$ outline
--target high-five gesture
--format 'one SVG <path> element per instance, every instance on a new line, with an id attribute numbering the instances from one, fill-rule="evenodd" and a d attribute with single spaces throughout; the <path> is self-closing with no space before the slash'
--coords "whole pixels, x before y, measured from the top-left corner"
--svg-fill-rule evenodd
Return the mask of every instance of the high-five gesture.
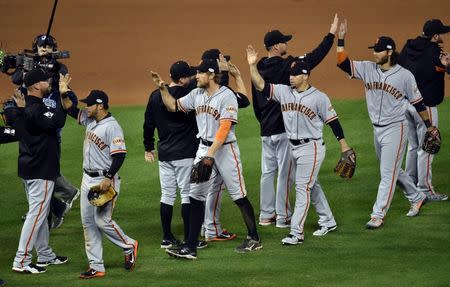
<path id="1" fill-rule="evenodd" d="M 339 27 L 338 38 L 339 39 L 344 39 L 347 32 L 347 21 L 345 18 L 341 23 Z"/>
<path id="2" fill-rule="evenodd" d="M 69 87 L 70 82 L 72 78 L 71 77 L 69 73 L 65 74 L 67 75 L 62 75 L 60 72 L 59 83 L 59 90 L 61 95 L 63 95 L 72 90 Z"/>
<path id="3" fill-rule="evenodd" d="M 331 34 L 335 35 L 338 27 L 338 22 L 339 20 L 337 12 L 334 17 L 333 23 L 331 24 L 330 31 Z"/>
<path id="4" fill-rule="evenodd" d="M 258 58 L 258 54 L 254 48 L 250 45 L 249 44 L 246 50 L 247 52 L 247 58 L 249 65 L 255 65 L 257 62 Z"/>

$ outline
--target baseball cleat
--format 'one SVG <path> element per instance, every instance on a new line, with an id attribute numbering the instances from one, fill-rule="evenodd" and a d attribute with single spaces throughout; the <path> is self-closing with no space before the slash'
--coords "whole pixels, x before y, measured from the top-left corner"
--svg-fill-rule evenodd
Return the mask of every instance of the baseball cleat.
<path id="1" fill-rule="evenodd" d="M 175 247 L 181 245 L 181 242 L 175 238 L 171 238 L 173 239 L 163 239 L 160 245 L 161 248 L 165 249 Z"/>
<path id="2" fill-rule="evenodd" d="M 203 240 L 198 240 L 197 247 L 197 249 L 202 249 L 207 247 L 208 245 L 207 246 L 207 241 Z"/>
<path id="3" fill-rule="evenodd" d="M 59 265 L 64 264 L 68 262 L 68 257 L 64 256 L 57 256 L 53 259 L 48 261 L 44 261 L 38 262 L 37 261 L 36 266 L 41 267 L 46 267 L 49 265 Z"/>
<path id="4" fill-rule="evenodd" d="M 418 216 L 421 208 L 428 200 L 427 197 L 422 198 L 424 199 L 418 201 L 418 202 L 411 204 L 411 205 L 410 209 L 406 215 L 408 217 L 413 217 Z"/>
<path id="5" fill-rule="evenodd" d="M 435 192 L 435 193 L 426 192 L 425 194 L 426 194 L 428 201 L 444 201 L 448 200 L 448 196 L 446 194 L 438 193 Z"/>
<path id="6" fill-rule="evenodd" d="M 328 227 L 324 226 L 320 226 L 320 228 L 312 233 L 314 234 L 312 235 L 317 236 L 323 236 L 330 232 L 335 231 L 337 229 L 337 225 L 333 225 L 335 226 Z"/>
<path id="7" fill-rule="evenodd" d="M 197 255 L 196 251 L 191 250 L 189 247 L 185 246 L 182 246 L 184 247 L 173 249 L 166 249 L 166 254 L 167 252 L 169 256 L 177 258 L 182 258 L 192 260 L 197 259 Z"/>
<path id="8" fill-rule="evenodd" d="M 383 226 L 384 223 L 382 219 L 376 217 L 372 217 L 370 221 L 366 223 L 366 228 L 369 229 L 377 229 Z"/>
<path id="9" fill-rule="evenodd" d="M 300 237 L 294 236 L 296 235 L 289 234 L 289 235 L 281 240 L 281 244 L 284 245 L 295 245 L 302 244 L 304 241 L 304 237 L 302 234 Z"/>
<path id="10" fill-rule="evenodd" d="M 248 238 L 244 240 L 243 244 L 240 245 L 234 250 L 238 253 L 247 253 L 252 251 L 256 251 L 262 249 L 263 245 L 262 245 L 260 240 L 256 240 L 249 238 Z"/>
<path id="11" fill-rule="evenodd" d="M 124 268 L 127 270 L 132 271 L 134 268 L 136 263 L 138 250 L 138 242 L 136 239 L 135 242 L 132 252 L 126 255 L 125 254 Z"/>
<path id="12" fill-rule="evenodd" d="M 260 219 L 259 221 L 259 225 L 264 226 L 268 226 L 275 223 L 276 221 L 276 216 L 274 216 L 274 217 L 266 219 Z"/>
<path id="13" fill-rule="evenodd" d="M 17 267 L 13 266 L 12 269 L 13 271 L 21 273 L 32 274 L 37 274 L 44 273 L 46 272 L 46 268 L 42 267 L 40 267 L 32 263 L 29 264 L 29 265 L 21 267 Z"/>
<path id="14" fill-rule="evenodd" d="M 226 229 L 223 229 L 222 233 L 216 236 L 210 237 L 205 237 L 207 242 L 214 241 L 223 241 L 232 240 L 236 238 L 237 236 L 236 234 L 228 232 Z"/>
<path id="15" fill-rule="evenodd" d="M 105 276 L 106 274 L 106 272 L 104 272 L 96 271 L 95 269 L 91 268 L 88 269 L 88 270 L 80 274 L 79 278 L 82 279 L 87 279 L 100 278 Z"/>

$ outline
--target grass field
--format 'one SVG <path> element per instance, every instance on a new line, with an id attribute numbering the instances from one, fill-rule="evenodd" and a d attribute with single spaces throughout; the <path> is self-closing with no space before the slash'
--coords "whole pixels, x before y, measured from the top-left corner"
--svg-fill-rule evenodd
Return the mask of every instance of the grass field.
<path id="1" fill-rule="evenodd" d="M 112 112 L 124 129 L 128 151 L 127 159 L 121 171 L 122 181 L 121 194 L 113 216 L 129 236 L 139 240 L 140 248 L 136 269 L 131 273 L 124 271 L 122 251 L 104 238 L 104 257 L 107 274 L 106 278 L 89 281 L 78 280 L 79 273 L 88 267 L 77 201 L 62 227 L 52 231 L 50 241 L 52 247 L 59 254 L 71 257 L 67 265 L 49 267 L 47 273 L 39 275 L 25 275 L 13 273 L 11 269 L 22 225 L 20 218 L 28 209 L 22 185 L 17 176 L 17 144 L 1 145 L 2 156 L 0 167 L 0 243 L 0 278 L 6 279 L 11 286 L 246 286 L 450 286 L 450 202 L 429 203 L 425 206 L 420 216 L 415 218 L 405 217 L 410 205 L 398 189 L 386 219 L 386 224 L 381 230 L 371 231 L 364 229 L 375 199 L 379 178 L 379 170 L 373 146 L 372 130 L 364 101 L 336 100 L 333 104 L 340 115 L 348 143 L 358 152 L 358 167 L 354 178 L 350 181 L 342 180 L 331 172 L 339 157 L 338 145 L 329 128 L 324 132 L 328 150 L 319 177 L 338 223 L 338 230 L 322 238 L 312 237 L 318 219 L 312 207 L 306 225 L 305 243 L 300 246 L 280 246 L 280 240 L 289 232 L 272 226 L 258 228 L 265 247 L 262 251 L 249 254 L 237 254 L 233 250 L 244 238 L 245 230 L 239 211 L 225 194 L 221 220 L 225 227 L 239 235 L 235 241 L 209 244 L 208 248 L 198 251 L 199 258 L 195 261 L 186 261 L 170 258 L 159 247 L 161 232 L 159 216 L 159 201 L 160 195 L 157 164 L 145 164 L 142 137 L 144 107 L 113 108 Z M 259 208 L 260 142 L 258 125 L 252 111 L 250 107 L 239 112 L 238 138 L 249 196 L 257 212 Z M 80 185 L 82 170 L 82 145 L 84 128 L 76 125 L 74 119 L 68 119 L 63 135 L 62 173 L 76 185 Z M 448 141 L 450 137 L 450 104 L 448 100 L 439 107 L 441 130 L 444 144 L 434 162 L 434 185 L 438 191 L 448 193 L 450 152 Z M 173 225 L 175 233 L 181 237 L 182 227 L 179 205 L 177 201 Z"/>

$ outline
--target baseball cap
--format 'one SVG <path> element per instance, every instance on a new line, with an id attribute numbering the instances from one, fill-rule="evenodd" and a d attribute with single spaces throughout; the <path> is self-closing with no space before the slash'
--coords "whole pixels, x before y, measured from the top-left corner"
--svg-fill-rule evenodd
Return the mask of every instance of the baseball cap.
<path id="1" fill-rule="evenodd" d="M 264 38 L 264 44 L 266 48 L 269 47 L 270 47 L 279 43 L 285 43 L 291 40 L 292 39 L 292 35 L 286 35 L 282 34 L 279 30 L 273 30 L 268 32 L 267 32 Z"/>
<path id="2" fill-rule="evenodd" d="M 387 36 L 380 36 L 376 41 L 374 45 L 367 48 L 372 49 L 376 52 L 381 52 L 387 50 L 391 50 L 395 51 L 396 47 L 395 43 L 393 39 Z"/>
<path id="3" fill-rule="evenodd" d="M 310 74 L 310 67 L 307 62 L 300 60 L 296 60 L 291 64 L 290 71 L 289 70 L 290 74 L 291 75 L 295 76 L 303 74 L 308 75 Z"/>
<path id="4" fill-rule="evenodd" d="M 48 35 L 43 34 L 36 37 L 35 41 L 37 46 L 43 46 L 44 44 L 44 43 L 50 46 L 55 47 L 56 45 L 56 41 L 54 37 L 50 35 L 46 36 Z"/>
<path id="5" fill-rule="evenodd" d="M 207 59 L 203 59 L 199 66 L 195 67 L 194 67 L 198 72 L 205 73 L 207 72 L 216 73 L 216 74 L 220 72 L 219 70 L 219 66 L 218 65 L 217 60 Z"/>
<path id="6" fill-rule="evenodd" d="M 423 29 L 423 35 L 426 36 L 431 37 L 436 34 L 444 34 L 450 32 L 450 26 L 445 26 L 440 19 L 433 19 L 429 20 L 424 24 Z"/>
<path id="7" fill-rule="evenodd" d="M 188 63 L 184 61 L 178 61 L 173 64 L 172 65 L 170 69 L 170 76 L 174 81 L 178 81 L 180 78 L 185 77 L 189 77 L 195 75 L 196 71 L 191 67 L 190 67 Z"/>
<path id="8" fill-rule="evenodd" d="M 51 79 L 51 75 L 46 72 L 43 68 L 35 68 L 25 74 L 24 79 L 24 83 L 27 88 L 37 83 L 43 81 L 47 81 L 50 77 Z"/>
<path id="9" fill-rule="evenodd" d="M 201 59 L 203 60 L 207 59 L 211 59 L 215 60 L 219 59 L 219 56 L 221 53 L 219 49 L 210 49 L 203 52 Z M 228 55 L 224 55 L 225 58 L 228 62 L 231 58 L 232 57 Z"/>
<path id="10" fill-rule="evenodd" d="M 92 90 L 88 96 L 84 99 L 80 100 L 82 102 L 87 104 L 87 106 L 91 106 L 97 104 L 102 104 L 107 105 L 108 103 L 108 98 L 107 94 L 103 91 L 99 90 Z"/>

